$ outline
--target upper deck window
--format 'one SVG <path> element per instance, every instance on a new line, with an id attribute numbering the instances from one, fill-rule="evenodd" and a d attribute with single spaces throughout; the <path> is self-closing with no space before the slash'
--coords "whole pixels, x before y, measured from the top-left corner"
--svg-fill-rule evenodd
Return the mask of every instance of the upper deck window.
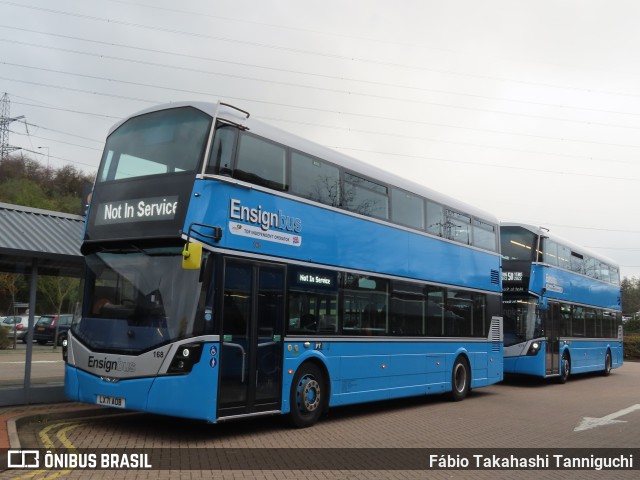
<path id="1" fill-rule="evenodd" d="M 565 269 L 570 269 L 570 264 L 571 250 L 567 247 L 558 243 L 557 249 L 558 253 L 558 266 Z"/>
<path id="2" fill-rule="evenodd" d="M 473 219 L 473 245 L 487 250 L 496 251 L 496 230 L 495 226 L 477 219 Z"/>
<path id="3" fill-rule="evenodd" d="M 194 108 L 182 107 L 149 113 L 128 120 L 119 127 L 108 137 L 97 179 L 100 182 L 187 171 L 195 171 L 202 158 L 212 117 Z"/>
<path id="4" fill-rule="evenodd" d="M 542 261 L 545 263 L 556 266 L 558 265 L 558 244 L 551 240 L 545 238 L 543 242 L 542 250 Z"/>
<path id="5" fill-rule="evenodd" d="M 440 237 L 444 237 L 444 227 L 446 222 L 444 215 L 444 210 L 443 206 L 432 202 L 427 200 L 426 205 L 427 203 L 427 229 L 426 227 L 427 232 Z"/>
<path id="6" fill-rule="evenodd" d="M 588 255 L 584 255 L 573 251 L 567 246 L 547 238 L 543 238 L 541 249 L 542 250 L 540 259 L 545 263 L 549 265 L 555 266 L 581 274 L 616 285 L 619 284 L 618 273 L 617 268 Z M 503 242 L 503 258 L 508 259 L 504 256 L 505 248 L 505 235 L 512 227 L 502 228 Z"/>
<path id="7" fill-rule="evenodd" d="M 610 282 L 614 284 L 614 285 L 618 285 L 620 284 L 619 271 L 617 267 L 609 266 L 609 274 Z"/>
<path id="8" fill-rule="evenodd" d="M 579 273 L 585 273 L 584 257 L 580 254 L 571 251 L 570 263 L 570 267 L 572 271 Z"/>
<path id="9" fill-rule="evenodd" d="M 347 173 L 344 174 L 344 185 L 343 206 L 347 209 L 363 215 L 385 219 L 389 218 L 387 187 L 372 181 Z"/>
<path id="10" fill-rule="evenodd" d="M 230 175 L 232 171 L 234 151 L 238 129 L 230 126 L 220 125 L 216 127 L 214 139 L 209 158 L 207 169 L 206 173 L 218 173 Z"/>
<path id="11" fill-rule="evenodd" d="M 291 192 L 327 205 L 336 207 L 340 205 L 339 172 L 339 168 L 315 158 L 293 151 L 291 154 Z"/>
<path id="12" fill-rule="evenodd" d="M 436 203 L 422 196 L 355 172 L 350 172 L 338 164 L 290 147 L 285 144 L 258 135 L 259 130 L 249 131 L 220 121 L 216 127 L 205 172 L 209 174 L 226 176 L 271 189 L 285 192 L 336 208 L 348 210 L 364 216 L 385 220 L 465 245 L 470 245 L 493 252 L 498 252 L 497 226 L 460 211 L 455 211 L 442 204 Z"/>
<path id="13" fill-rule="evenodd" d="M 391 188 L 391 219 L 395 222 L 422 230 L 424 229 L 425 222 L 424 201 L 422 198 L 399 189 Z"/>
<path id="14" fill-rule="evenodd" d="M 240 137 L 234 177 L 249 182 L 277 190 L 287 190 L 286 177 L 286 151 L 284 147 L 248 134 L 243 133 Z"/>
<path id="15" fill-rule="evenodd" d="M 445 213 L 446 215 L 445 238 L 468 245 L 470 241 L 471 218 L 467 215 L 456 212 L 452 210 L 446 209 Z"/>

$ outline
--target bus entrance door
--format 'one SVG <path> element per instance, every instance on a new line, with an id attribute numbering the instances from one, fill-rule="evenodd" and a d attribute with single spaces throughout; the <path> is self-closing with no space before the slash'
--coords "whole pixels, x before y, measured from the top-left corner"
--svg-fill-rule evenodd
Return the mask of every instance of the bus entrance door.
<path id="1" fill-rule="evenodd" d="M 559 366 L 559 329 L 560 317 L 559 304 L 555 302 L 550 302 L 547 310 L 544 310 L 541 314 L 545 315 L 546 349 L 546 376 L 557 375 L 560 373 Z"/>
<path id="2" fill-rule="evenodd" d="M 280 410 L 280 397 L 282 378 L 282 335 L 284 312 L 284 267 L 259 263 L 253 263 L 227 259 L 225 263 L 222 308 L 222 337 L 220 357 L 220 375 L 218 401 L 218 418 Z"/>

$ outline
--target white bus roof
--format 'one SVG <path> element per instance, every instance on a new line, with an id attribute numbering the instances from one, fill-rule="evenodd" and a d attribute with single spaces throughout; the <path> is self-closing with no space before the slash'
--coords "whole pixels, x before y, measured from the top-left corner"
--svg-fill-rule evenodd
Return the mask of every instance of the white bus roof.
<path id="1" fill-rule="evenodd" d="M 278 128 L 247 115 L 240 110 L 220 103 L 200 102 L 176 102 L 154 106 L 136 113 L 116 123 L 110 130 L 109 135 L 129 118 L 152 112 L 173 108 L 186 107 L 194 107 L 212 116 L 238 124 L 255 134 L 269 139 L 300 151 L 327 161 L 374 180 L 391 185 L 426 198 L 433 201 L 495 224 L 499 223 L 495 215 L 397 175 L 388 171 L 374 166 Z"/>

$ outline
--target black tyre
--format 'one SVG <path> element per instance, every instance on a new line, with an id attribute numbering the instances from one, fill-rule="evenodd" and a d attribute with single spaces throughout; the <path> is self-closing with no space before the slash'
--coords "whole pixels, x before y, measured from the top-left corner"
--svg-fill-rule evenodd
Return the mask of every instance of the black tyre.
<path id="1" fill-rule="evenodd" d="M 66 335 L 62 335 L 58 337 L 57 345 L 60 346 L 62 346 L 64 341 L 67 337 Z"/>
<path id="2" fill-rule="evenodd" d="M 571 364 L 570 359 L 568 355 L 564 354 L 562 357 L 560 364 L 560 375 L 558 379 L 558 383 L 562 384 L 566 383 L 570 375 L 571 369 Z"/>
<path id="3" fill-rule="evenodd" d="M 41 345 L 46 345 L 47 341 L 45 340 L 37 340 L 37 343 Z"/>
<path id="4" fill-rule="evenodd" d="M 299 368 L 294 377 L 291 388 L 290 399 L 291 408 L 290 417 L 291 423 L 298 428 L 306 428 L 316 423 L 322 414 L 326 400 L 327 393 L 325 389 L 325 380 L 320 368 L 311 363 L 305 363 Z"/>
<path id="5" fill-rule="evenodd" d="M 612 368 L 612 359 L 610 351 L 607 351 L 605 358 L 605 364 L 604 369 L 602 373 L 605 377 L 610 375 Z"/>
<path id="6" fill-rule="evenodd" d="M 452 384 L 451 399 L 454 401 L 462 401 L 468 394 L 470 389 L 471 377 L 471 370 L 468 361 L 463 356 L 459 356 L 455 362 L 452 371 Z"/>

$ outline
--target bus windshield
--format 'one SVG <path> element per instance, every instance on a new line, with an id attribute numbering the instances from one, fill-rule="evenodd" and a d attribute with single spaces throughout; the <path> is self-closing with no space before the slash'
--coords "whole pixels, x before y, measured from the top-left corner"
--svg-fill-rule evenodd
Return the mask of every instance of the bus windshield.
<path id="1" fill-rule="evenodd" d="M 521 260 L 532 261 L 534 257 L 534 253 L 536 249 L 537 235 L 521 227 L 502 227 L 500 232 L 501 240 L 501 252 L 503 260 Z"/>
<path id="2" fill-rule="evenodd" d="M 101 182 L 146 176 L 189 171 L 195 172 L 203 156 L 212 120 L 210 116 L 192 107 L 183 107 L 149 113 L 132 118 L 121 125 L 108 137 L 96 182 Z"/>
<path id="3" fill-rule="evenodd" d="M 542 325 L 537 311 L 535 298 L 524 296 L 520 298 L 513 298 L 505 299 L 503 303 L 503 311 L 504 321 L 503 325 L 504 331 L 504 345 L 506 347 L 527 341 L 542 336 Z"/>
<path id="4" fill-rule="evenodd" d="M 89 347 L 95 350 L 131 354 L 139 353 L 179 339 L 204 333 L 204 322 L 196 322 L 197 303 L 200 292 L 199 271 L 181 269 L 181 247 L 166 247 L 145 249 L 133 248 L 126 250 L 93 253 L 86 257 L 88 267 L 86 295 L 84 300 L 82 320 L 73 326 L 73 333 Z"/>

